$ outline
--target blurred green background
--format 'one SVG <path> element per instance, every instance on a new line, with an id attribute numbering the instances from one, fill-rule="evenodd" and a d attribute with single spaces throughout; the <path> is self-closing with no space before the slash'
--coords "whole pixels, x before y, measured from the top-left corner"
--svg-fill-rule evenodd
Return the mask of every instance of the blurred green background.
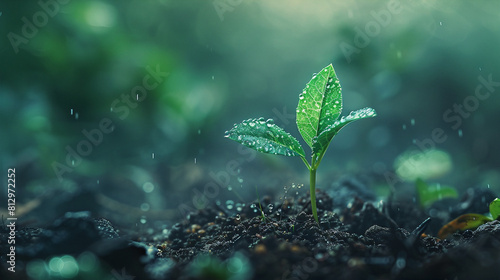
<path id="1" fill-rule="evenodd" d="M 318 173 L 319 188 L 328 188 L 333 180 L 349 173 L 374 173 L 380 176 L 395 172 L 411 181 L 416 175 L 460 188 L 475 186 L 498 188 L 500 184 L 499 163 L 499 85 L 500 2 L 494 1 L 256 1 L 249 0 L 181 1 L 164 0 L 150 1 L 95 0 L 91 1 L 20 1 L 4 0 L 0 4 L 0 52 L 1 136 L 2 171 L 15 166 L 17 173 L 18 209 L 37 220 L 50 219 L 68 210 L 89 210 L 111 218 L 126 212 L 144 225 L 148 218 L 169 220 L 183 213 L 181 205 L 195 209 L 193 201 L 210 185 L 228 174 L 228 183 L 206 198 L 208 203 L 230 200 L 243 203 L 256 199 L 256 186 L 262 196 L 271 193 L 282 194 L 284 185 L 307 184 L 307 172 L 299 159 L 253 154 L 223 137 L 232 124 L 253 117 L 273 118 L 278 125 L 299 138 L 294 115 L 298 95 L 315 72 L 332 62 L 343 88 L 345 116 L 352 110 L 368 106 L 377 110 L 378 117 L 348 126 L 334 140 Z M 101 121 L 109 119 L 111 132 L 102 134 L 102 140 L 80 159 L 67 154 L 88 138 L 81 132 L 99 129 Z M 429 143 L 436 128 L 443 130 L 438 138 L 447 140 L 434 144 L 439 153 L 423 154 L 418 143 Z M 475 94 L 481 77 L 492 82 L 481 89 L 481 100 Z M 144 84 L 144 79 L 152 86 L 145 94 L 135 88 Z M 88 145 L 79 147 L 88 152 Z"/>

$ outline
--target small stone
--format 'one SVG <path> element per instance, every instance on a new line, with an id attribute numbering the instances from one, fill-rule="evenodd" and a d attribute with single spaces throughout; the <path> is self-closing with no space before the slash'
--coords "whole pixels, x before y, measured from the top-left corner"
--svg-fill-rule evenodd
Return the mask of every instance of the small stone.
<path id="1" fill-rule="evenodd" d="M 263 244 L 259 244 L 255 246 L 255 250 L 254 248 L 256 254 L 263 254 L 267 253 L 267 249 L 265 245 Z"/>

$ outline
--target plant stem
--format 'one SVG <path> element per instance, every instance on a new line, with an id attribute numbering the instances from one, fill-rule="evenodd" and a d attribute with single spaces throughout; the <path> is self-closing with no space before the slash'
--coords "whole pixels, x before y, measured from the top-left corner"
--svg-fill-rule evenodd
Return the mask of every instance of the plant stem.
<path id="1" fill-rule="evenodd" d="M 310 189 L 311 205 L 313 216 L 316 222 L 319 224 L 318 215 L 317 217 L 316 198 L 315 194 L 316 174 L 316 168 L 312 167 L 310 170 Z"/>

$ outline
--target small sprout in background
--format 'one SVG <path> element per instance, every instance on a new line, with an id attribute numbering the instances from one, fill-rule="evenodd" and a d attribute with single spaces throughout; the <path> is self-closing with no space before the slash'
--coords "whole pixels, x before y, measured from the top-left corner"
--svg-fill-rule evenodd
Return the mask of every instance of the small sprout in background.
<path id="1" fill-rule="evenodd" d="M 438 233 L 438 238 L 443 239 L 457 231 L 463 231 L 469 229 L 474 229 L 485 223 L 498 219 L 500 212 L 500 199 L 497 198 L 491 202 L 489 206 L 490 215 L 487 216 L 479 214 L 471 213 L 462 215 L 443 226 Z"/>
<path id="2" fill-rule="evenodd" d="M 197 279 L 210 279 L 233 280 L 242 280 L 251 279 L 252 275 L 251 268 L 248 258 L 243 254 L 237 251 L 232 257 L 224 261 L 214 256 L 208 255 L 199 255 L 191 262 L 187 268 L 190 274 Z"/>
<path id="3" fill-rule="evenodd" d="M 436 201 L 438 201 L 447 198 L 458 198 L 458 193 L 454 188 L 447 186 L 442 186 L 439 184 L 428 184 L 419 178 L 415 182 L 417 193 L 419 198 L 419 202 L 422 208 L 427 208 L 432 205 Z"/>
<path id="4" fill-rule="evenodd" d="M 260 200 L 260 197 L 258 193 L 257 186 L 256 188 L 256 192 L 258 200 L 259 207 L 261 214 L 261 221 L 265 223 L 266 222 L 266 218 L 263 210 L 262 207 Z"/>
<path id="5" fill-rule="evenodd" d="M 296 121 L 299 132 L 312 151 L 310 164 L 307 160 L 304 150 L 297 139 L 276 125 L 271 119 L 267 120 L 263 118 L 245 120 L 239 124 L 235 124 L 231 130 L 227 131 L 225 137 L 231 139 L 260 152 L 288 156 L 299 156 L 309 170 L 310 176 L 310 191 L 312 212 L 315 220 L 319 223 L 317 214 L 315 193 L 316 177 L 316 171 L 332 139 L 344 126 L 358 119 L 370 118 L 376 116 L 375 110 L 371 108 L 366 108 L 351 112 L 348 116 L 339 118 L 342 110 L 342 101 L 341 86 L 331 63 L 318 73 L 314 75 L 299 96 L 299 101 L 296 111 Z"/>

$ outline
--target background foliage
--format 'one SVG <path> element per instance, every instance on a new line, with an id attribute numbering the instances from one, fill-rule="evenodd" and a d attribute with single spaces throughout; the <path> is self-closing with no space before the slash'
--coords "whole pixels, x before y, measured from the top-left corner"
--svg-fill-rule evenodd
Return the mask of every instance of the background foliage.
<path id="1" fill-rule="evenodd" d="M 295 121 L 296 98 L 314 72 L 332 62 L 343 88 L 345 112 L 370 106 L 377 110 L 378 117 L 347 128 L 335 138 L 323 162 L 327 175 L 319 181 L 320 187 L 328 188 L 330 180 L 349 172 L 392 172 L 412 150 L 419 151 L 417 143 L 431 138 L 434 128 L 442 128 L 447 138 L 435 146 L 447 156 L 438 158 L 438 165 L 447 167 L 429 176 L 460 188 L 478 185 L 496 188 L 500 185 L 499 164 L 498 87 L 467 116 L 453 112 L 454 121 L 444 119 L 443 114 L 470 99 L 480 82 L 477 77 L 499 81 L 499 3 L 495 1 L 268 1 L 188 0 L 127 1 L 105 0 L 55 2 L 59 10 L 16 52 L 9 34 L 23 35 L 24 18 L 33 23 L 35 14 L 44 11 L 38 2 L 5 0 L 0 3 L 0 62 L 0 97 L 2 171 L 12 166 L 17 168 L 20 201 L 24 203 L 37 199 L 48 206 L 42 210 L 53 214 L 79 207 L 88 210 L 103 203 L 94 194 L 102 194 L 132 211 L 137 208 L 137 216 L 152 215 L 152 210 L 176 209 L 180 203 L 190 201 L 194 191 L 214 180 L 212 174 L 226 170 L 229 160 L 243 159 L 237 175 L 230 178 L 231 191 L 223 190 L 216 199 L 255 200 L 255 186 L 263 187 L 262 194 L 281 188 L 286 184 L 308 182 L 300 162 L 260 155 L 254 158 L 238 150 L 237 144 L 224 139 L 224 132 L 243 119 L 262 116 L 275 119 L 276 123 L 298 137 Z M 75 148 L 85 137 L 81 131 L 97 128 L 103 118 L 111 119 L 114 127 L 81 163 L 58 180 L 52 163 L 65 161 L 68 146 Z M 149 66 L 170 73 L 123 121 L 111 109 L 113 102 L 142 82 Z M 88 200 L 82 198 L 87 192 L 92 194 Z"/>

